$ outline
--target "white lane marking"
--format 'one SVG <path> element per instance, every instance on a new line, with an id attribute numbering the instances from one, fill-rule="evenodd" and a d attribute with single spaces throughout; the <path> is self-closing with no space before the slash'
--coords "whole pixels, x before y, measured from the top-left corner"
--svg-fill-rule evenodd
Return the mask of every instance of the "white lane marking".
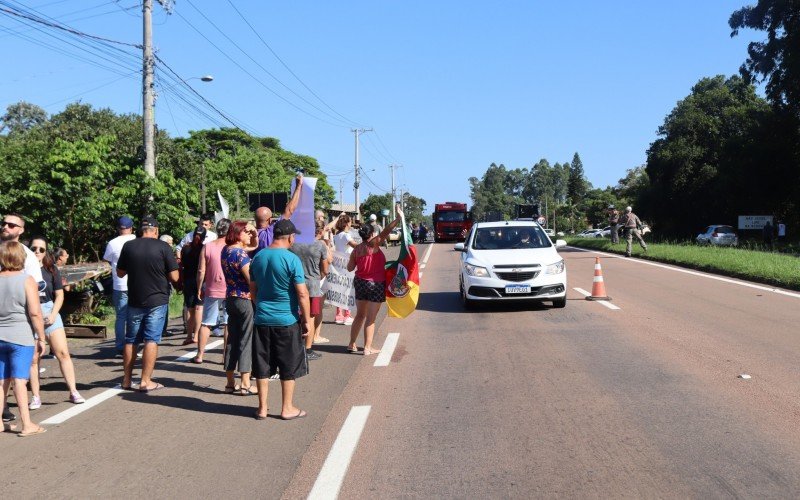
<path id="1" fill-rule="evenodd" d="M 354 406 L 350 411 L 322 467 L 308 498 L 310 500 L 318 500 L 337 499 L 351 460 L 371 410 L 371 406 Z"/>
<path id="2" fill-rule="evenodd" d="M 399 339 L 399 333 L 389 333 L 375 361 L 374 366 L 377 367 L 383 367 L 388 366 Z"/>
<path id="3" fill-rule="evenodd" d="M 601 301 L 595 301 L 606 307 L 612 310 L 620 310 L 621 308 L 609 302 L 604 300 L 599 300 Z M 591 296 L 591 293 L 581 288 L 574 288 L 572 289 L 580 293 L 585 296 Z"/>
<path id="4" fill-rule="evenodd" d="M 763 291 L 770 292 L 795 298 L 800 298 L 800 293 L 792 292 L 776 288 L 772 288 L 743 281 L 739 281 L 711 274 L 671 266 L 640 259 L 626 259 L 626 262 L 638 263 L 648 265 L 673 271 L 706 278 L 728 283 L 752 288 Z M 569 248 L 585 252 L 598 254 L 609 257 L 615 257 L 619 258 L 620 256 L 616 254 L 611 254 L 599 251 L 580 248 L 570 246 Z"/>
<path id="5" fill-rule="evenodd" d="M 93 407 L 98 405 L 106 400 L 111 398 L 125 391 L 119 386 L 114 387 L 116 388 L 109 389 L 95 396 L 88 398 L 83 404 L 75 405 L 70 408 L 55 415 L 40 423 L 47 425 L 60 424 L 73 417 L 88 410 Z"/>
<path id="6" fill-rule="evenodd" d="M 433 246 L 433 244 L 429 244 L 428 248 L 427 249 L 423 258 L 423 263 L 422 261 L 423 267 L 426 265 L 430 256 Z"/>
<path id="7" fill-rule="evenodd" d="M 194 350 L 182 355 L 174 360 L 175 362 L 188 361 L 198 355 L 198 350 Z M 223 340 L 217 340 L 207 344 L 205 350 L 207 351 L 212 350 L 219 346 L 223 343 Z"/>

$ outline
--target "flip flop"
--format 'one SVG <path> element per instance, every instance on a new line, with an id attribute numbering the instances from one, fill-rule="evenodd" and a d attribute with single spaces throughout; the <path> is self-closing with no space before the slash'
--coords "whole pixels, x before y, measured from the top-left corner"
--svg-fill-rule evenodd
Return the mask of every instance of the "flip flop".
<path id="1" fill-rule="evenodd" d="M 358 354 L 359 352 L 358 348 L 357 347 L 351 348 L 348 347 L 347 350 L 348 353 L 354 354 Z"/>
<path id="2" fill-rule="evenodd" d="M 3 432 L 11 432 L 15 431 L 18 427 L 16 423 L 7 422 L 3 422 Z"/>
<path id="3" fill-rule="evenodd" d="M 150 388 L 144 387 L 140 387 L 139 392 L 145 393 L 149 393 L 155 391 L 165 388 L 165 386 L 164 385 L 160 383 L 156 383 L 155 387 Z"/>
<path id="4" fill-rule="evenodd" d="M 245 396 L 252 395 L 256 395 L 258 394 L 258 390 L 251 385 L 252 386 L 246 387 L 241 387 L 237 393 L 238 395 Z"/>
<path id="5" fill-rule="evenodd" d="M 260 415 L 256 412 L 254 415 L 254 417 L 255 419 L 260 421 L 261 420 L 265 420 L 269 417 L 267 415 L 261 416 L 263 415 Z"/>
<path id="6" fill-rule="evenodd" d="M 236 388 L 231 386 L 225 386 L 224 391 L 225 394 L 232 394 L 235 392 Z"/>
<path id="7" fill-rule="evenodd" d="M 314 340 L 313 343 L 316 344 L 320 344 L 329 343 L 330 341 L 330 339 L 322 337 L 318 337 L 320 338 Z"/>
<path id="8" fill-rule="evenodd" d="M 306 417 L 307 413 L 303 410 L 299 410 L 298 414 L 290 417 L 285 417 L 281 416 L 280 418 L 287 421 Z"/>
<path id="9" fill-rule="evenodd" d="M 186 340 L 184 340 L 181 345 L 183 346 L 193 344 L 197 342 L 189 339 Z"/>
<path id="10" fill-rule="evenodd" d="M 35 431 L 27 432 L 21 432 L 17 435 L 20 437 L 28 437 L 44 433 L 48 430 L 40 426 Z"/>

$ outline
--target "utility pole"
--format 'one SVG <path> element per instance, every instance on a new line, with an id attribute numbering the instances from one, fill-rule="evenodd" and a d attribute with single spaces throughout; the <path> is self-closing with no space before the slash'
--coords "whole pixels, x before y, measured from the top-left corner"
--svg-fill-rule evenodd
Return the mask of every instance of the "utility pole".
<path id="1" fill-rule="evenodd" d="M 343 179 L 340 179 L 340 186 L 339 190 L 340 196 L 340 207 L 341 211 L 344 211 L 343 198 L 343 186 L 344 182 Z"/>
<path id="2" fill-rule="evenodd" d="M 402 165 L 392 165 L 388 165 L 391 170 L 391 197 L 392 201 L 390 211 L 393 210 L 396 202 L 396 197 L 395 178 L 394 174 L 396 168 L 402 167 Z"/>
<path id="3" fill-rule="evenodd" d="M 372 128 L 367 129 L 363 128 L 358 129 L 351 129 L 355 137 L 355 180 L 354 184 L 355 194 L 355 203 L 356 217 L 358 221 L 361 221 L 361 215 L 359 203 L 360 172 L 359 159 L 359 136 L 364 133 L 372 131 Z"/>
<path id="4" fill-rule="evenodd" d="M 155 178 L 155 129 L 154 106 L 155 101 L 154 88 L 154 71 L 155 61 L 153 56 L 152 37 L 152 20 L 153 0 L 143 0 L 143 78 L 142 82 L 143 104 L 143 135 L 144 157 L 144 169 L 150 178 Z M 172 0 L 158 0 L 159 4 L 170 14 L 172 10 Z"/>

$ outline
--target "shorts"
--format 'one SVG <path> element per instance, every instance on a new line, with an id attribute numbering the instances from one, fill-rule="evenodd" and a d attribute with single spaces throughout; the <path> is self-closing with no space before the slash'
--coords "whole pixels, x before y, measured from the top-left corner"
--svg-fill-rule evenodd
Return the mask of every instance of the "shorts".
<path id="1" fill-rule="evenodd" d="M 136 344 L 140 342 L 146 342 L 159 343 L 161 340 L 168 314 L 168 304 L 148 308 L 139 308 L 128 305 L 128 315 L 126 332 L 125 337 L 125 344 Z"/>
<path id="2" fill-rule="evenodd" d="M 184 306 L 188 308 L 192 308 L 203 305 L 203 301 L 198 298 L 198 289 L 197 285 L 196 280 L 186 280 L 183 285 L 184 302 Z"/>
<path id="3" fill-rule="evenodd" d="M 45 333 L 48 338 L 51 333 L 59 329 L 63 329 L 64 325 L 60 314 L 57 314 L 54 322 L 50 325 L 46 325 L 45 329 Z M 41 303 L 43 318 L 49 317 L 51 313 L 54 306 L 54 304 L 51 300 L 50 302 Z"/>
<path id="4" fill-rule="evenodd" d="M 314 317 L 322 314 L 324 295 L 319 297 L 310 297 L 310 316 Z"/>
<path id="5" fill-rule="evenodd" d="M 381 281 L 381 282 L 370 281 L 355 277 L 353 282 L 355 291 L 356 300 L 382 303 L 385 302 L 385 282 Z"/>
<path id="6" fill-rule="evenodd" d="M 201 325 L 211 327 L 218 325 L 227 325 L 228 319 L 225 303 L 226 299 L 224 298 L 213 298 L 207 297 L 203 299 L 203 311 Z"/>
<path id="7" fill-rule="evenodd" d="M 305 347 L 302 336 L 302 329 L 299 322 L 288 326 L 270 326 L 256 325 L 256 333 L 253 338 L 253 374 L 256 379 L 265 379 L 278 373 L 281 380 L 293 380 L 309 373 L 308 364 Z"/>
<path id="8" fill-rule="evenodd" d="M 25 346 L 4 341 L 0 341 L 0 379 L 4 380 L 13 379 L 21 379 L 28 380 L 31 366 L 35 350 L 35 346 Z"/>

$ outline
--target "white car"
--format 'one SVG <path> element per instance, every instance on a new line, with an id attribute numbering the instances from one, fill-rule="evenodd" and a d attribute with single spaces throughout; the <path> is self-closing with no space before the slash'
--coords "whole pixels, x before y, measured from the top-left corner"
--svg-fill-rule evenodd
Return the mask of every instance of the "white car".
<path id="1" fill-rule="evenodd" d="M 593 238 L 596 233 L 602 231 L 599 229 L 587 229 L 585 230 L 580 232 L 575 236 L 586 238 Z"/>
<path id="2" fill-rule="evenodd" d="M 567 276 L 565 262 L 555 249 L 566 246 L 565 240 L 557 240 L 554 244 L 542 228 L 534 221 L 501 221 L 478 223 L 474 225 L 465 242 L 456 244 L 453 248 L 461 253 L 459 277 L 460 297 L 465 308 L 470 308 L 479 302 L 531 300 L 552 302 L 554 307 L 563 308 L 566 304 Z"/>

